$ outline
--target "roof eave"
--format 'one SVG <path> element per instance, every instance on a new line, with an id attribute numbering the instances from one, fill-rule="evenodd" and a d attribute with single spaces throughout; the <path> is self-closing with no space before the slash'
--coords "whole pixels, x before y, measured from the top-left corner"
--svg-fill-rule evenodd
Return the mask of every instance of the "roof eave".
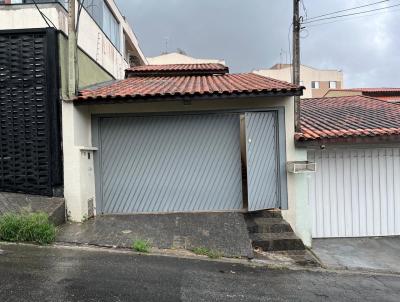
<path id="1" fill-rule="evenodd" d="M 308 139 L 295 139 L 295 143 L 296 147 L 301 147 L 305 148 L 310 147 L 321 147 L 322 145 L 335 144 L 369 144 L 392 143 L 400 143 L 400 134 L 392 134 L 390 135 L 386 135 L 364 136 L 353 136 L 328 138 Z"/>
<path id="2" fill-rule="evenodd" d="M 73 100 L 74 105 L 80 106 L 81 105 L 106 104 L 133 103 L 162 102 L 177 101 L 181 101 L 185 102 L 190 101 L 201 100 L 232 99 L 253 98 L 276 97 L 285 97 L 302 96 L 302 88 L 293 88 L 291 89 L 278 90 L 274 89 L 266 92 L 222 93 L 200 94 L 191 94 L 169 95 L 164 96 L 160 95 L 150 96 L 117 96 L 95 97 L 79 97 Z"/>

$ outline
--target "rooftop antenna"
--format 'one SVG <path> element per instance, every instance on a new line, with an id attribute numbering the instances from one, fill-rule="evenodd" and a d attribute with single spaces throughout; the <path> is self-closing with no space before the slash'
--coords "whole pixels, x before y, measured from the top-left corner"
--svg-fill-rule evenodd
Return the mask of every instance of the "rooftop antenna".
<path id="1" fill-rule="evenodd" d="M 168 53 L 168 49 L 169 37 L 167 36 L 164 38 L 165 42 L 165 49 L 164 53 L 167 54 Z"/>

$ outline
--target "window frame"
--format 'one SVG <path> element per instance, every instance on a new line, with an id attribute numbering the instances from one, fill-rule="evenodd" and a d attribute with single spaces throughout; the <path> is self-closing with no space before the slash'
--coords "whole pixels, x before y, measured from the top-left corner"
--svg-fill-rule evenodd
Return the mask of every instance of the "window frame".
<path id="1" fill-rule="evenodd" d="M 311 84 L 311 88 L 314 89 L 320 89 L 320 81 L 312 81 Z"/>

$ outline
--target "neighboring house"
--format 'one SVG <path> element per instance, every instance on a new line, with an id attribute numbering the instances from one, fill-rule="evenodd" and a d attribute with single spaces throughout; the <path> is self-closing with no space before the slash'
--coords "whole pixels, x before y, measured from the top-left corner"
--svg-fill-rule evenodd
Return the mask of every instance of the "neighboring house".
<path id="1" fill-rule="evenodd" d="M 361 95 L 368 96 L 383 100 L 388 102 L 395 103 L 400 103 L 400 88 L 353 88 L 351 89 L 332 89 L 326 92 L 325 97 L 333 97 L 348 96 Z"/>
<path id="2" fill-rule="evenodd" d="M 307 149 L 308 155 L 308 160 L 317 163 L 317 172 L 309 178 L 309 197 L 312 210 L 309 219 L 313 221 L 313 229 L 312 234 L 314 238 L 341 237 L 380 236 L 400 235 L 400 106 L 366 96 L 346 96 L 331 98 L 305 99 L 301 100 L 301 133 L 296 134 L 297 146 Z"/>
<path id="3" fill-rule="evenodd" d="M 62 145 L 69 141 L 67 136 L 61 137 L 63 122 L 60 117 L 69 118 L 70 103 L 61 102 L 66 98 L 68 83 L 68 30 L 67 21 L 68 13 L 65 6 L 56 1 L 46 1 L 46 3 L 37 3 L 37 7 L 30 1 L 11 1 L 2 1 L 0 5 L 0 118 L 2 125 L 0 132 L 1 141 L 0 156 L 0 190 L 42 195 L 62 195 L 63 183 L 63 160 L 71 154 L 62 153 Z M 134 34 L 112 1 L 84 1 L 88 6 L 82 10 L 80 21 L 78 51 L 79 87 L 124 77 L 124 69 L 130 66 L 129 60 L 134 61 L 138 64 L 145 64 L 145 58 L 141 52 Z M 93 13 L 94 5 L 97 11 Z"/>
<path id="4" fill-rule="evenodd" d="M 306 176 L 287 173 L 286 162 L 306 160 L 306 151 L 294 149 L 294 96 L 302 94 L 302 88 L 288 83 L 250 73 L 240 74 L 230 74 L 227 67 L 220 64 L 182 64 L 178 65 L 152 65 L 135 67 L 127 70 L 126 79 L 85 88 L 73 102 L 73 112 L 77 119 L 69 119 L 69 124 L 64 124 L 65 135 L 70 138 L 63 143 L 65 152 L 81 151 L 78 158 L 64 158 L 65 178 L 70 180 L 66 201 L 72 220 L 81 220 L 94 210 L 95 214 L 231 211 L 252 211 L 271 208 L 282 208 L 284 216 L 302 239 L 309 243 L 311 224 L 300 217 L 304 212 L 296 210 L 307 207 Z M 243 171 L 247 171 L 247 177 L 243 177 Z"/>
<path id="5" fill-rule="evenodd" d="M 225 61 L 224 60 L 212 59 L 204 59 L 194 58 L 184 54 L 176 52 L 172 52 L 174 53 L 169 53 L 158 55 L 160 56 L 152 57 L 147 57 L 147 60 L 149 64 L 153 65 L 174 64 L 197 64 L 212 63 L 225 65 Z"/>
<path id="6" fill-rule="evenodd" d="M 339 70 L 331 70 L 317 69 L 309 66 L 301 65 L 300 72 L 300 85 L 306 88 L 303 95 L 303 98 L 311 98 L 322 97 L 330 89 L 339 89 L 344 87 L 343 80 L 343 72 Z M 288 82 L 292 82 L 292 64 L 276 64 L 268 69 L 255 70 L 254 73 Z"/>

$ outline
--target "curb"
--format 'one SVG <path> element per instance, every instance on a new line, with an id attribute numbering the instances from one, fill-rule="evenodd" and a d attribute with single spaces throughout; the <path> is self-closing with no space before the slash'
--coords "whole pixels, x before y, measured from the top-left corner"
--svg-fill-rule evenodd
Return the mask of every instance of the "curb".
<path id="1" fill-rule="evenodd" d="M 99 246 L 88 244 L 82 244 L 59 242 L 49 245 L 40 245 L 29 243 L 22 243 L 6 242 L 0 241 L 0 245 L 9 246 L 34 246 L 40 248 L 50 248 L 61 249 L 82 250 L 96 252 L 106 252 L 120 254 L 153 257 L 162 257 L 211 262 L 231 264 L 238 264 L 255 268 L 261 268 L 275 270 L 299 271 L 320 273 L 348 274 L 352 275 L 356 274 L 369 275 L 395 276 L 400 278 L 400 272 L 359 268 L 330 267 L 324 268 L 323 267 L 317 268 L 307 267 L 296 265 L 289 265 L 286 263 L 273 263 L 266 261 L 231 258 L 210 259 L 206 256 L 196 255 L 191 253 L 186 250 L 172 250 L 175 252 L 185 252 L 185 254 L 176 253 L 159 250 L 155 250 L 149 253 L 143 253 L 137 252 L 131 249 L 125 248 Z M 4 254 L 0 253 L 0 257 Z"/>

